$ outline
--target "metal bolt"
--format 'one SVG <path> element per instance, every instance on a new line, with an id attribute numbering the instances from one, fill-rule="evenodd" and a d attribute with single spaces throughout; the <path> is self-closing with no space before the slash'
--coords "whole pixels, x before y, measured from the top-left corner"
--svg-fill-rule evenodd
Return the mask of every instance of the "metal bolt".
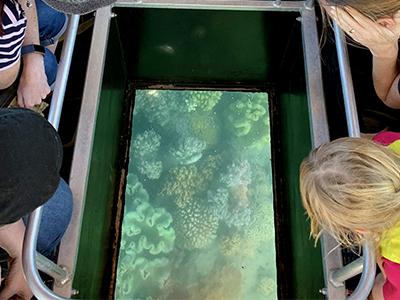
<path id="1" fill-rule="evenodd" d="M 320 294 L 324 295 L 325 297 L 328 293 L 328 292 L 327 288 L 323 288 L 319 290 Z"/>
<path id="2" fill-rule="evenodd" d="M 79 293 L 79 290 L 75 289 L 72 289 L 71 292 L 71 296 L 75 296 L 79 295 L 80 291 Z"/>

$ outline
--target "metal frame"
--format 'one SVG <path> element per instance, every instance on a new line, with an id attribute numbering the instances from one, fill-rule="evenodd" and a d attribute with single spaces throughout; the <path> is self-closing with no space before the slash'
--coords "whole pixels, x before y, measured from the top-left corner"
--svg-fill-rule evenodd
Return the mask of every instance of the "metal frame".
<path id="1" fill-rule="evenodd" d="M 110 22 L 112 16 L 111 5 L 97 10 L 93 34 L 76 142 L 70 180 L 70 184 L 74 198 L 74 209 L 71 223 L 63 239 L 60 249 L 58 262 L 66 267 L 73 275 L 75 268 L 88 181 L 95 126 L 102 82 Z M 298 11 L 301 15 L 304 55 L 310 116 L 311 131 L 314 147 L 329 141 L 329 134 L 323 90 L 319 44 L 313 0 L 298 1 L 222 0 L 120 0 L 115 3 L 115 7 L 157 8 L 172 9 L 202 9 L 225 10 L 260 11 Z M 357 261 L 343 268 L 340 248 L 335 240 L 325 233 L 321 238 L 326 286 L 325 292 L 329 299 L 346 299 L 346 291 L 342 282 L 354 274 L 360 272 L 361 261 Z M 65 299 L 59 296 L 55 295 L 44 286 L 39 277 L 35 265 L 35 254 L 36 242 L 41 214 L 41 207 L 31 215 L 24 243 L 24 268 L 28 281 L 33 292 L 39 299 Z M 348 117 L 350 135 L 357 136 L 358 121 L 354 112 L 355 106 L 353 88 L 343 35 L 337 27 L 336 32 L 340 70 Z M 374 252 L 367 244 L 364 248 L 363 269 L 364 273 L 355 293 L 349 299 L 364 299 L 371 289 L 374 278 L 375 270 Z M 55 94 L 50 112 L 49 119 L 57 129 L 60 117 L 61 109 L 69 68 L 70 59 L 66 59 L 68 67 L 60 67 L 55 90 Z M 70 297 L 72 293 L 72 279 L 67 284 L 54 288 L 57 293 L 66 297 Z M 72 37 L 75 25 L 71 25 L 67 39 L 73 40 L 63 55 L 72 55 L 74 37 Z M 78 17 L 73 17 L 77 25 Z"/>
<path id="2" fill-rule="evenodd" d="M 36 250 L 37 240 L 42 214 L 42 207 L 39 207 L 30 215 L 24 238 L 23 249 L 23 266 L 28 285 L 35 296 L 41 300 L 61 300 L 65 299 L 55 294 L 45 286 L 40 276 L 36 267 Z M 48 120 L 57 130 L 61 114 L 69 71 L 79 20 L 79 15 L 72 15 L 69 21 L 65 42 L 61 56 L 59 68 L 57 73 L 57 77 Z M 66 271 L 63 268 L 39 257 L 38 264 L 42 268 L 48 269 L 46 273 L 54 274 L 57 277 L 56 273 L 60 275 Z"/>

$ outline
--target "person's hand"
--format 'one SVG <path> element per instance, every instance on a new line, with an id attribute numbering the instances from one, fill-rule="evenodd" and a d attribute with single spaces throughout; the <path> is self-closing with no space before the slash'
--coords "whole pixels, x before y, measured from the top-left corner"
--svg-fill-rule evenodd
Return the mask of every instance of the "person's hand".
<path id="1" fill-rule="evenodd" d="M 51 91 L 49 86 L 47 82 L 47 77 L 45 73 L 43 59 L 43 55 L 35 53 L 31 53 L 24 56 L 24 65 L 17 92 L 17 98 L 19 107 L 31 108 L 35 105 L 40 104 L 46 97 Z"/>
<path id="2" fill-rule="evenodd" d="M 355 41 L 368 48 L 375 57 L 388 58 L 397 57 L 398 51 L 398 42 L 400 35 L 400 27 L 393 18 L 384 18 L 380 19 L 380 22 L 372 20 L 351 7 L 347 7 L 343 8 L 330 6 L 324 6 L 329 15 L 339 26 L 347 34 Z"/>
<path id="3" fill-rule="evenodd" d="M 9 273 L 4 283 L 4 287 L 0 294 L 0 300 L 8 300 L 11 298 L 17 297 L 18 299 L 29 300 L 31 299 L 33 295 L 25 279 L 22 266 L 22 262 L 20 258 L 14 258 L 11 260 Z"/>

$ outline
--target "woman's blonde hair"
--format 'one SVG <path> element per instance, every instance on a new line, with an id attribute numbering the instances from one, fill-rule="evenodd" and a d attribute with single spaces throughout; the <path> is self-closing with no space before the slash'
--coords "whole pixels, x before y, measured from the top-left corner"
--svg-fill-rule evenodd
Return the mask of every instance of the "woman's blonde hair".
<path id="1" fill-rule="evenodd" d="M 309 216 L 311 223 L 311 235 L 317 240 L 323 230 L 327 231 L 343 245 L 348 247 L 359 246 L 367 239 L 377 246 L 384 231 L 395 225 L 400 219 L 400 157 L 390 150 L 369 140 L 360 138 L 342 138 L 321 146 L 314 150 L 310 154 L 302 163 L 300 169 L 300 187 L 303 204 Z"/>
<path id="2" fill-rule="evenodd" d="M 374 0 L 323 0 L 323 5 L 337 6 L 339 7 L 350 6 L 358 11 L 374 20 L 387 16 L 392 17 L 400 10 L 400 0 L 378 0 L 380 1 Z"/>

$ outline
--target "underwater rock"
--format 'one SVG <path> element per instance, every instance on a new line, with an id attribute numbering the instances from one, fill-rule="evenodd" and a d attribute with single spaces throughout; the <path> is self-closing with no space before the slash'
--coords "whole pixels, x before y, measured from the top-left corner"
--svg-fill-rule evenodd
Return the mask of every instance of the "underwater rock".
<path id="1" fill-rule="evenodd" d="M 173 157 L 181 164 L 191 164 L 196 162 L 202 157 L 202 153 L 206 147 L 206 143 L 203 141 L 195 137 L 187 137 L 181 138 L 178 142 L 178 147 L 170 150 Z"/>
<path id="2" fill-rule="evenodd" d="M 185 100 L 187 107 L 188 112 L 193 112 L 200 109 L 204 111 L 208 111 L 212 110 L 217 103 L 218 103 L 221 98 L 222 94 L 222 92 L 216 91 L 190 91 L 186 97 Z"/>
<path id="3" fill-rule="evenodd" d="M 232 95 L 232 98 L 229 107 L 227 111 L 227 119 L 231 126 L 232 131 L 237 137 L 241 137 L 246 135 L 250 133 L 254 124 L 263 116 L 267 113 L 267 109 L 268 99 L 266 99 L 266 94 L 262 93 L 241 93 L 236 95 Z"/>
<path id="4" fill-rule="evenodd" d="M 207 248 L 215 238 L 219 223 L 217 217 L 210 213 L 206 207 L 202 207 L 197 201 L 192 200 L 183 208 L 178 209 L 178 213 L 175 220 L 177 236 L 177 243 L 188 250 Z"/>

